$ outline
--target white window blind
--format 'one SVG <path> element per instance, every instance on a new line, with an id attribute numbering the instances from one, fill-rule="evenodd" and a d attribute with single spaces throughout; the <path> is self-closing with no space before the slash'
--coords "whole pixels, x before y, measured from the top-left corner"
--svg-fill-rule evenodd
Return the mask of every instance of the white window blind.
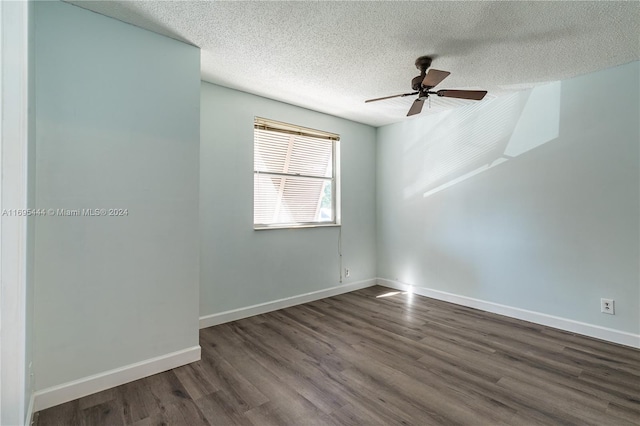
<path id="1" fill-rule="evenodd" d="M 282 227 L 336 223 L 336 185 L 335 166 L 338 135 L 256 117 L 254 125 L 254 227 L 259 228 Z"/>

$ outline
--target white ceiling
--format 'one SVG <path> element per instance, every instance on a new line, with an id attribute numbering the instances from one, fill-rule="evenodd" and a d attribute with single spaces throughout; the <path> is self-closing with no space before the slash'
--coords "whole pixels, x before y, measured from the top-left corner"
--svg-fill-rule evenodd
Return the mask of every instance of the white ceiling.
<path id="1" fill-rule="evenodd" d="M 489 90 L 488 99 L 545 82 L 563 79 L 640 59 L 640 2 L 581 2 L 577 1 L 551 2 L 484 2 L 431 1 L 351 2 L 323 1 L 319 2 L 119 1 L 69 1 L 79 6 L 201 47 L 203 80 L 375 126 L 402 121 L 414 98 L 409 97 L 364 104 L 365 99 L 410 92 L 410 79 L 419 74 L 413 63 L 418 56 L 433 55 L 432 67 L 453 73 L 437 88 Z M 472 102 L 435 97 L 422 115 Z"/>

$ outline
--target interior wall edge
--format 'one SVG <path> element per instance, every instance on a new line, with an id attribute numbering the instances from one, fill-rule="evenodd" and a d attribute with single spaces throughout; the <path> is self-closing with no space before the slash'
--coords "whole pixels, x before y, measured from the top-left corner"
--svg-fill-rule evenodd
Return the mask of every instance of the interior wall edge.
<path id="1" fill-rule="evenodd" d="M 280 299 L 245 307 L 208 315 L 200 317 L 200 329 L 201 329 L 266 313 L 309 302 L 377 285 L 377 278 L 371 278 L 316 291 Z"/>
<path id="2" fill-rule="evenodd" d="M 477 309 L 554 328 L 561 330 L 636 348 L 640 348 L 640 335 L 604 327 L 542 313 L 505 305 L 432 289 L 422 286 L 412 285 L 393 280 L 378 277 L 376 284 L 398 290 L 407 291 L 418 295 Z"/>
<path id="3" fill-rule="evenodd" d="M 191 347 L 107 371 L 58 385 L 35 392 L 33 404 L 31 405 L 32 411 L 38 411 L 48 408 L 111 388 L 191 363 L 201 359 L 201 347 L 197 345 Z"/>
<path id="4" fill-rule="evenodd" d="M 28 296 L 28 218 L 15 213 L 29 208 L 29 142 L 32 136 L 30 127 L 31 117 L 29 110 L 30 71 L 31 67 L 29 38 L 31 5 L 27 2 L 1 2 L 0 7 L 0 171 L 0 210 L 14 210 L 14 215 L 1 215 L 0 224 L 0 366 L 0 424 L 12 425 L 25 423 L 26 403 L 32 389 L 27 379 L 29 372 L 27 347 L 29 346 Z"/>
<path id="5" fill-rule="evenodd" d="M 35 395 L 32 391 L 29 401 L 25 417 L 26 421 L 25 422 L 25 426 L 31 426 L 33 423 L 34 419 L 33 419 L 35 412 L 34 408 L 35 406 Z"/>

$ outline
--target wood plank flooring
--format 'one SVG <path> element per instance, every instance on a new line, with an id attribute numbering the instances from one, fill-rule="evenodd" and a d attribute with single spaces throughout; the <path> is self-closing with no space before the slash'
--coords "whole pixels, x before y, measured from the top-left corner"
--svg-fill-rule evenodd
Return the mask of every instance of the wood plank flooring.
<path id="1" fill-rule="evenodd" d="M 473 425 L 640 425 L 640 351 L 509 318 L 414 295 L 401 294 L 377 297 L 393 291 L 383 287 L 370 288 L 202 330 L 200 331 L 201 361 L 35 413 L 37 426 L 62 425 L 442 425 L 452 424 Z"/>

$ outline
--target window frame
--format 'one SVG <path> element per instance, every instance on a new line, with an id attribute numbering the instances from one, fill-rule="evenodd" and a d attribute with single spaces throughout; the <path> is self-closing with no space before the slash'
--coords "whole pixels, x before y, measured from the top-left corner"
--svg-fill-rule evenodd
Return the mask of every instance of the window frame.
<path id="1" fill-rule="evenodd" d="M 340 176 L 340 135 L 328 132 L 256 116 L 254 122 L 253 155 L 254 161 L 253 173 L 254 177 L 253 196 L 253 229 L 257 231 L 261 230 L 284 229 L 335 227 L 341 227 Z M 323 180 L 331 182 L 331 196 L 332 220 L 320 222 L 300 222 L 265 224 L 255 222 L 255 175 L 282 177 L 289 177 L 297 179 Z M 332 144 L 331 165 L 332 177 L 309 176 L 292 173 L 265 172 L 256 170 L 255 163 L 256 136 L 255 131 L 259 129 L 282 133 L 329 140 Z"/>

